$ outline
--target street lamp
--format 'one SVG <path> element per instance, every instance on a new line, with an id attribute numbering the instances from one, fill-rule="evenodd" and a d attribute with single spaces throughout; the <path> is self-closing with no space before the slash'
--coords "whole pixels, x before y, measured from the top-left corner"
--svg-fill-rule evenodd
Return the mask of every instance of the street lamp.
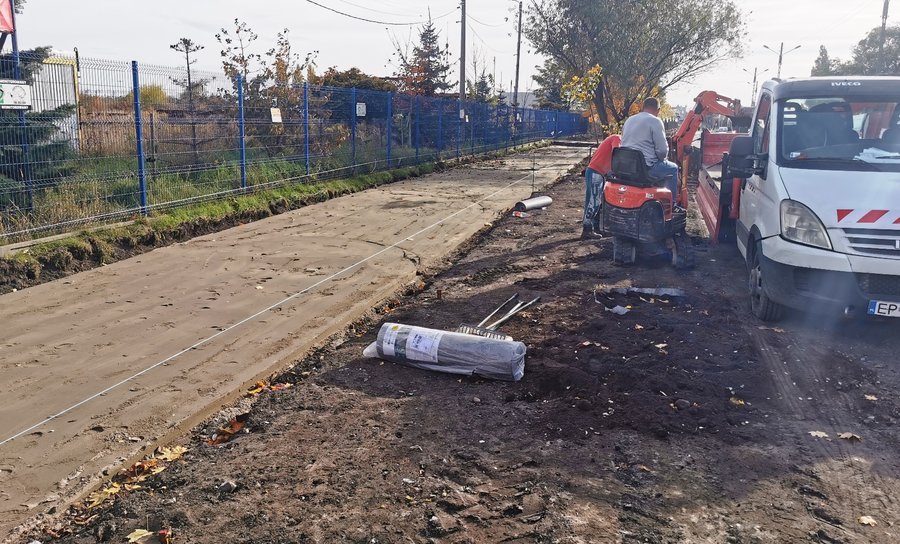
<path id="1" fill-rule="evenodd" d="M 755 67 L 752 73 L 753 75 L 751 95 L 751 107 L 755 106 L 755 102 L 757 94 L 757 87 L 758 75 L 762 75 L 770 70 L 766 69 L 758 73 L 758 68 Z M 742 69 L 744 72 L 751 73 L 749 69 L 743 68 Z"/>
<path id="2" fill-rule="evenodd" d="M 774 53 L 778 53 L 778 61 L 777 78 L 780 79 L 781 77 L 782 60 L 784 55 L 800 48 L 802 46 L 798 45 L 787 51 L 784 51 L 784 42 L 781 42 L 780 46 L 778 51 L 766 45 L 763 45 L 764 48 Z"/>

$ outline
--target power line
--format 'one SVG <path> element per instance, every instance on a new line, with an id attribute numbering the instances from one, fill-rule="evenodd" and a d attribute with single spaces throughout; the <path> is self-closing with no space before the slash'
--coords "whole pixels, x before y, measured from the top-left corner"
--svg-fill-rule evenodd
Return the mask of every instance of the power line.
<path id="1" fill-rule="evenodd" d="M 503 23 L 497 24 L 491 24 L 485 23 L 481 21 L 470 15 L 469 14 L 468 18 L 477 23 L 483 26 L 493 28 L 500 27 L 505 25 L 509 22 L 505 20 Z"/>
<path id="2" fill-rule="evenodd" d="M 354 7 L 377 13 L 384 15 L 403 17 L 404 14 L 393 12 L 389 12 L 376 9 L 368 7 L 363 5 L 357 4 L 348 0 L 337 0 Z"/>
<path id="3" fill-rule="evenodd" d="M 344 12 L 328 6 L 319 3 L 313 0 L 306 0 L 307 2 L 337 14 L 353 19 L 376 24 L 392 26 L 415 26 L 425 24 L 429 22 L 443 18 L 455 12 L 455 9 L 447 13 L 428 20 L 412 22 L 395 22 L 381 21 L 358 16 Z"/>
<path id="4" fill-rule="evenodd" d="M 472 25 L 467 25 L 468 27 L 473 33 L 480 42 L 488 49 L 496 53 L 503 55 L 510 54 L 503 51 L 500 51 L 493 47 L 488 44 L 478 33 Z"/>

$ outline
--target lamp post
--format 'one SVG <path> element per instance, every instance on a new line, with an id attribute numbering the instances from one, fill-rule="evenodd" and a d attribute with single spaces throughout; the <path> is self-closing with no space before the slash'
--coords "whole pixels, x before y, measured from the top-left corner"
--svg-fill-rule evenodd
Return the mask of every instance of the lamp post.
<path id="1" fill-rule="evenodd" d="M 781 77 L 781 73 L 783 57 L 786 54 L 796 50 L 802 46 L 798 45 L 787 51 L 784 51 L 784 42 L 781 42 L 780 46 L 778 51 L 766 45 L 763 45 L 764 48 L 774 53 L 778 53 L 778 57 L 777 78 L 780 79 Z"/>
<path id="2" fill-rule="evenodd" d="M 757 88 L 758 76 L 768 72 L 768 68 L 758 73 L 758 68 L 754 67 L 752 73 L 753 75 L 751 93 L 751 107 L 755 106 L 755 102 L 757 94 Z M 743 68 L 742 69 L 744 72 L 751 73 L 749 69 Z"/>

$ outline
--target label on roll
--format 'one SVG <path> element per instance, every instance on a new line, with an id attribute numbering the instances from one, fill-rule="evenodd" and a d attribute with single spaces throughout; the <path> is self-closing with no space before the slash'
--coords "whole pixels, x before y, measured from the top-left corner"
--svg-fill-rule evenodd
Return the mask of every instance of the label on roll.
<path id="1" fill-rule="evenodd" d="M 438 363 L 438 348 L 444 332 L 440 331 L 417 329 L 412 329 L 409 334 L 406 343 L 406 357 L 411 360 L 434 363 Z"/>

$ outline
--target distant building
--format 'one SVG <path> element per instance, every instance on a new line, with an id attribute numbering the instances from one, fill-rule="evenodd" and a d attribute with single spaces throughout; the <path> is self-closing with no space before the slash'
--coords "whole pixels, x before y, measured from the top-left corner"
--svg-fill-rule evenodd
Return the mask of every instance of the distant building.
<path id="1" fill-rule="evenodd" d="M 526 108 L 537 108 L 538 99 L 535 93 L 531 92 L 518 92 L 518 106 Z M 505 100 L 506 104 L 511 105 L 513 104 L 512 95 L 514 93 L 506 93 Z"/>

